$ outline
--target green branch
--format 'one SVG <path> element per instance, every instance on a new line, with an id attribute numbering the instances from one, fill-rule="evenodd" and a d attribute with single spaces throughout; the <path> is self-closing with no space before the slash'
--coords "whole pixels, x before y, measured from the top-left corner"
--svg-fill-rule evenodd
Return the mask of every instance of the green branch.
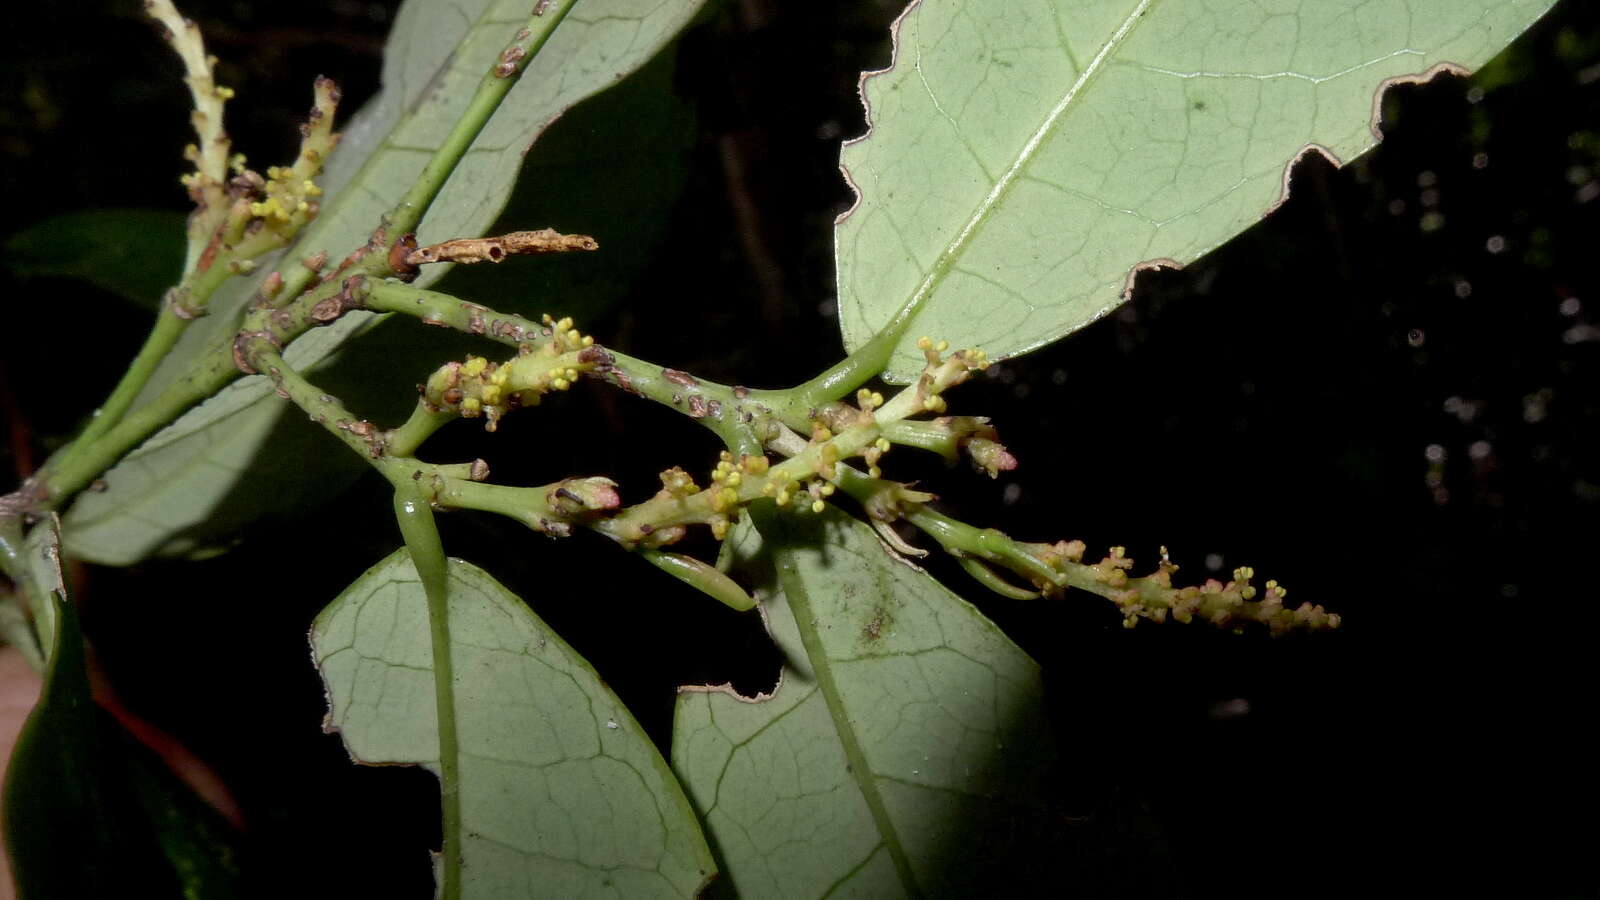
<path id="1" fill-rule="evenodd" d="M 395 456 L 404 457 L 414 456 L 418 448 L 433 434 L 445 425 L 459 417 L 456 413 L 441 409 L 423 400 L 418 402 L 412 414 L 404 424 L 386 432 L 387 451 Z"/>
<path id="2" fill-rule="evenodd" d="M 92 437 L 88 432 L 52 458 L 14 495 L 28 498 L 30 511 L 58 509 L 118 460 L 195 405 L 212 396 L 240 377 L 239 336 L 232 336 L 195 360 L 188 369 L 155 397 Z M 282 309 L 258 308 L 245 318 L 246 332 L 280 347 L 315 326 L 328 323 L 359 302 L 362 279 L 323 283 Z"/>
<path id="3" fill-rule="evenodd" d="M 519 356 L 498 367 L 481 358 L 446 365 L 430 379 L 417 410 L 406 424 L 387 433 L 354 416 L 334 397 L 319 391 L 285 364 L 268 335 L 245 336 L 244 358 L 346 445 L 370 460 L 391 482 L 439 507 L 475 509 L 509 516 L 546 535 L 565 536 L 581 524 L 608 536 L 675 576 L 736 609 L 747 608 L 747 595 L 711 565 L 660 549 L 681 539 L 690 525 L 706 525 L 721 540 L 746 506 L 767 497 L 779 508 L 820 512 L 836 487 L 859 501 L 891 545 L 914 554 L 886 525 L 902 518 L 936 539 L 980 584 L 1016 600 L 1038 594 L 1001 578 L 991 564 L 1020 575 L 1039 591 L 1055 595 L 1072 586 L 1115 602 L 1130 625 L 1140 618 L 1190 620 L 1198 616 L 1223 626 L 1255 620 L 1275 631 L 1337 627 L 1340 619 L 1309 603 L 1292 610 L 1282 604 L 1286 591 L 1274 580 L 1258 592 L 1250 569 L 1236 569 L 1233 580 L 1174 589 L 1170 575 L 1177 569 L 1165 557 L 1151 575 L 1128 576 L 1132 562 L 1116 547 L 1100 563 L 1084 564 L 1082 543 L 1030 544 L 950 518 L 926 505 L 934 496 L 879 477 L 878 460 L 897 442 L 952 456 L 964 448 L 990 476 L 1016 465 L 982 417 L 908 418 L 923 412 L 945 410 L 943 392 L 987 364 L 984 355 L 920 342 L 928 362 L 920 378 L 888 400 L 871 391 L 858 391 L 858 407 L 836 402 L 816 412 L 810 441 L 788 431 L 770 440 L 790 457 L 774 465 L 765 455 L 724 453 L 704 490 L 679 468 L 662 473 L 663 488 L 656 496 L 623 510 L 608 478 L 573 478 L 535 489 L 486 484 L 487 469 L 431 466 L 408 457 L 427 436 L 456 415 L 475 415 L 496 403 L 500 414 L 518 405 L 505 398 L 527 396 L 526 405 L 548 390 L 564 389 L 579 367 L 666 405 L 681 406 L 685 390 L 743 400 L 742 392 L 606 351 L 563 321 L 538 324 L 442 294 L 386 283 L 348 286 L 341 296 L 354 297 L 371 309 L 402 312 L 519 347 Z M 859 455 L 870 468 L 866 475 L 843 463 Z"/>
<path id="4" fill-rule="evenodd" d="M 65 460 L 70 460 L 73 454 L 94 443 L 119 422 L 190 323 L 176 314 L 170 304 L 163 304 L 156 322 L 136 356 L 103 404 L 93 412 L 89 423 L 84 430 L 66 449 Z"/>
<path id="5" fill-rule="evenodd" d="M 202 272 L 190 272 L 178 286 L 170 291 L 146 340 L 103 404 L 94 412 L 88 426 L 46 466 L 57 470 L 84 468 L 77 456 L 88 453 L 123 421 L 129 409 L 195 317 L 203 312 L 212 294 L 233 274 L 234 253 L 229 249 L 208 269 Z M 192 368 L 180 381 L 189 380 L 197 373 Z M 156 403 L 167 407 L 170 397 L 158 399 Z M 124 445 L 122 451 L 111 457 L 113 461 L 132 446 Z M 184 408 L 204 398 L 207 394 L 191 399 Z M 199 367 L 209 367 L 210 360 L 201 360 Z M 91 473 L 90 478 L 104 470 L 103 466 Z M 94 458 L 102 458 L 105 454 L 97 453 Z M 61 494 L 59 488 L 51 494 Z"/>
<path id="6" fill-rule="evenodd" d="M 717 434 L 735 454 L 757 454 L 774 433 L 772 409 L 755 397 L 759 393 L 771 395 L 781 392 L 759 392 L 723 385 L 641 360 L 594 344 L 586 373 L 632 394 L 649 399 L 687 415 Z M 570 322 L 565 330 L 556 328 L 554 322 L 537 322 L 512 314 L 505 313 L 443 293 L 415 288 L 392 281 L 370 282 L 362 304 L 368 310 L 412 316 L 422 322 L 480 336 L 509 347 L 539 350 L 558 337 L 569 338 Z"/>
<path id="7" fill-rule="evenodd" d="M 264 184 L 269 204 L 230 204 L 215 229 L 216 255 L 196 258 L 184 282 L 173 291 L 144 345 L 83 434 L 51 459 L 16 496 L 28 497 L 34 509 L 57 509 L 138 444 L 192 406 L 219 391 L 239 375 L 232 364 L 234 336 L 201 357 L 167 389 L 132 414 L 127 412 L 194 316 L 202 313 L 209 297 L 227 277 L 248 270 L 250 259 L 287 242 L 315 213 L 315 203 L 304 201 L 315 194 L 307 184 L 309 160 L 319 161 L 331 145 L 331 113 L 338 94 L 330 81 L 318 80 L 316 114 L 302 144 L 301 158 L 280 177 Z M 575 1 L 542 3 L 487 71 L 472 99 L 411 189 L 385 219 L 378 231 L 389 235 L 388 247 L 417 225 L 468 148 Z M 292 266 L 287 277 L 276 279 L 273 294 L 294 299 L 284 308 L 271 312 L 269 328 L 258 327 L 269 311 L 258 310 L 256 330 L 269 332 L 282 347 L 312 326 L 333 321 L 351 306 L 329 308 L 328 301 L 339 294 L 342 285 L 328 282 L 313 285 L 314 266 Z M 350 275 L 393 273 L 388 253 L 373 253 L 371 244 Z M 207 189 L 212 207 L 222 203 L 220 192 Z M 247 234 L 243 224 L 251 221 L 267 225 Z M 295 208 L 266 209 L 274 199 Z M 273 189 L 290 190 L 278 198 Z M 307 147 L 322 150 L 308 156 Z M 300 244 L 317 237 L 309 233 Z"/>
<path id="8" fill-rule="evenodd" d="M 642 550 L 638 554 L 662 570 L 739 612 L 747 612 L 756 606 L 756 601 L 726 574 L 700 560 L 681 554 L 657 550 Z"/>
<path id="9" fill-rule="evenodd" d="M 534 12 L 482 78 L 467 107 L 436 150 L 408 192 L 389 212 L 387 219 L 391 235 L 395 237 L 414 230 L 466 152 L 525 70 L 578 0 L 551 0 L 534 4 Z"/>
<path id="10" fill-rule="evenodd" d="M 414 492 L 434 507 L 482 510 L 511 517 L 532 529 L 551 536 L 567 536 L 573 524 L 584 523 L 598 511 L 614 509 L 621 504 L 609 480 L 601 478 L 571 478 L 541 487 L 516 487 L 484 483 L 489 469 L 481 460 L 449 466 L 422 462 L 407 454 L 423 433 L 456 416 L 442 412 L 429 416 L 426 426 L 414 425 L 416 420 L 389 432 L 354 414 L 336 397 L 318 388 L 285 362 L 277 349 L 264 335 L 242 341 L 241 349 L 249 364 L 271 380 L 279 391 L 325 430 L 363 458 L 399 491 Z M 393 442 L 397 433 L 401 438 L 399 447 Z"/>
<path id="11" fill-rule="evenodd" d="M 239 376 L 230 354 L 220 348 L 198 359 L 188 370 L 154 398 L 123 418 L 92 440 L 78 439 L 65 451 L 48 461 L 21 490 L 37 498 L 33 510 L 60 509 L 69 499 L 88 486 L 103 472 L 161 428 L 169 424 L 193 406 L 216 393 Z"/>
<path id="12" fill-rule="evenodd" d="M 925 295 L 913 300 L 899 310 L 893 318 L 867 342 L 841 361 L 810 380 L 792 389 L 772 392 L 756 391 L 757 399 L 767 402 L 787 424 L 805 420 L 815 410 L 843 399 L 871 379 L 886 370 L 895 349 L 920 310 Z"/>
<path id="13" fill-rule="evenodd" d="M 118 425 L 191 322 L 205 313 L 211 297 L 229 278 L 252 271 L 256 259 L 286 244 L 315 217 L 320 190 L 313 183 L 338 138 L 330 131 L 340 94 L 330 79 L 317 79 L 311 116 L 303 129 L 299 153 L 292 166 L 270 168 L 268 180 L 245 167 L 242 155 L 232 161 L 237 178 L 225 180 L 229 142 L 222 125 L 223 104 L 231 92 L 216 86 L 212 78 L 213 59 L 206 55 L 197 27 L 182 18 L 167 0 L 147 4 L 147 12 L 163 24 L 166 35 L 185 63 L 195 106 L 194 120 L 201 143 L 192 155 L 198 169 L 183 178 L 197 207 L 190 219 L 189 251 L 182 280 L 167 293 L 157 319 L 139 352 L 81 435 L 62 452 L 62 465 Z M 266 197 L 264 202 L 252 202 L 253 197 Z"/>
<path id="14" fill-rule="evenodd" d="M 409 553 L 424 588 L 429 616 L 433 678 L 435 689 L 442 827 L 441 869 L 443 874 L 440 897 L 448 900 L 460 898 L 461 854 L 460 766 L 449 615 L 449 576 L 448 565 L 430 504 L 416 488 L 400 488 L 394 495 L 395 513 Z"/>

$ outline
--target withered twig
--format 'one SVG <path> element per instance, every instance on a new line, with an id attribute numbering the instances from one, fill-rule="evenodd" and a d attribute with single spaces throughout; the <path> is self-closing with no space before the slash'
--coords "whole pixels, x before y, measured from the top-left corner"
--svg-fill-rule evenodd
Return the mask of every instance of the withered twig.
<path id="1" fill-rule="evenodd" d="M 598 249 L 598 244 L 592 236 L 578 234 L 566 235 L 547 228 L 533 231 L 519 231 L 493 237 L 456 239 L 420 248 L 411 252 L 404 261 L 413 265 L 442 262 L 475 263 L 486 261 L 498 264 L 510 255 L 555 253 L 578 250 L 591 251 Z"/>

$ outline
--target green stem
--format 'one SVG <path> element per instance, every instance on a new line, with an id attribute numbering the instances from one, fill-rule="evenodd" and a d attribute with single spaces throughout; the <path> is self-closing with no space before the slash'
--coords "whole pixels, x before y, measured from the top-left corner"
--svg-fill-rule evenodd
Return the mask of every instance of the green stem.
<path id="1" fill-rule="evenodd" d="M 164 308 L 140 352 L 82 435 L 43 467 L 32 481 L 42 509 L 57 509 L 122 456 L 193 405 L 215 393 L 240 374 L 231 365 L 232 337 L 191 366 L 173 385 L 130 416 L 126 413 L 189 323 L 169 308 Z M 416 227 L 461 159 L 525 69 L 578 0 L 553 0 L 537 5 L 535 14 L 489 67 L 471 100 L 410 190 L 385 218 L 390 243 Z M 284 279 L 283 296 L 299 298 L 274 320 L 273 334 L 283 346 L 316 323 L 306 317 L 316 302 L 337 292 L 339 284 L 317 286 L 312 295 L 299 296 L 316 275 L 304 266 L 292 266 Z M 232 272 L 229 259 L 218 258 L 205 273 L 189 274 L 185 304 L 197 309 Z M 356 274 L 392 275 L 387 255 L 368 252 Z M 320 236 L 314 229 L 303 233 L 295 249 L 314 243 Z"/>
<path id="2" fill-rule="evenodd" d="M 104 403 L 96 411 L 82 433 L 64 450 L 63 463 L 92 445 L 122 421 L 126 413 L 193 319 L 181 316 L 175 311 L 173 300 L 163 303 L 156 321 L 137 354 Z M 203 273 L 190 272 L 170 296 L 180 299 L 190 310 L 203 310 L 211 295 L 231 274 L 231 258 L 219 258 L 212 267 Z"/>
<path id="3" fill-rule="evenodd" d="M 420 491 L 413 488 L 401 488 L 396 491 L 394 501 L 396 516 L 408 550 L 424 589 L 429 617 L 437 721 L 442 830 L 441 866 L 443 874 L 440 896 L 446 900 L 457 900 L 460 896 L 461 854 L 460 765 L 449 614 L 449 577 L 448 566 L 431 507 Z"/>
<path id="4" fill-rule="evenodd" d="M 1000 595 L 1016 600 L 1030 600 L 1040 596 L 1039 592 L 1020 588 L 1004 580 L 985 564 L 970 556 L 958 556 L 957 561 L 966 572 L 981 584 Z"/>
<path id="5" fill-rule="evenodd" d="M 743 589 L 726 574 L 702 561 L 681 554 L 657 550 L 640 550 L 639 554 L 654 565 L 689 585 L 737 611 L 744 612 L 754 609 L 756 602 Z"/>
<path id="6" fill-rule="evenodd" d="M 895 349 L 920 310 L 920 300 L 906 305 L 871 339 L 841 361 L 807 382 L 789 390 L 753 392 L 756 398 L 768 404 L 783 421 L 793 427 L 809 418 L 812 411 L 843 398 L 886 369 Z"/>
<path id="7" fill-rule="evenodd" d="M 690 416 L 717 435 L 735 455 L 759 454 L 767 439 L 774 434 L 771 426 L 772 410 L 765 404 L 755 398 L 757 392 L 716 383 L 607 349 L 611 363 L 596 370 L 593 375 L 609 383 Z"/>
<path id="8" fill-rule="evenodd" d="M 773 397 L 784 395 L 781 391 L 761 392 L 719 384 L 654 364 L 596 345 L 592 352 L 596 364 L 589 374 L 624 390 L 684 413 L 714 432 L 736 454 L 758 454 L 769 433 L 772 411 L 767 404 L 756 399 L 757 393 Z M 369 281 L 363 303 L 367 310 L 405 314 L 429 324 L 447 327 L 513 347 L 539 347 L 550 339 L 551 327 L 517 315 L 504 313 L 444 293 L 414 288 L 396 282 Z"/>
<path id="9" fill-rule="evenodd" d="M 23 544 L 24 536 L 21 515 L 0 514 L 0 574 L 3 574 L 15 584 L 20 584 L 26 573 L 23 557 Z"/>
<path id="10" fill-rule="evenodd" d="M 202 357 L 183 375 L 145 404 L 93 438 L 86 434 L 75 440 L 68 450 L 48 461 L 32 480 L 41 494 L 37 510 L 58 509 L 123 456 L 194 405 L 216 393 L 240 375 L 228 350 L 219 348 Z"/>
<path id="11" fill-rule="evenodd" d="M 1081 584 L 1039 559 L 1002 532 L 991 528 L 979 528 L 944 515 L 925 505 L 919 504 L 906 511 L 905 519 L 938 541 L 944 549 L 959 556 L 973 557 L 1001 564 L 1029 577 L 1039 579 L 1048 584 L 1071 584 L 1109 597 L 1111 593 L 1107 586 L 1095 583 Z"/>
<path id="12" fill-rule="evenodd" d="M 386 433 L 386 447 L 389 454 L 399 457 L 412 457 L 425 440 L 445 425 L 457 418 L 455 414 L 419 401 L 408 421 Z"/>
<path id="13" fill-rule="evenodd" d="M 934 538 L 946 551 L 964 561 L 980 559 L 1001 564 L 1009 569 L 1052 585 L 1078 584 L 1034 555 L 1023 545 L 996 529 L 981 529 L 937 512 L 923 502 L 905 499 L 909 492 L 898 482 L 870 477 L 852 467 L 840 464 L 836 481 L 841 490 L 859 502 L 871 512 L 877 510 L 879 516 L 903 518 Z M 980 574 L 968 569 L 970 573 L 991 588 L 996 587 Z M 1105 585 L 1099 585 L 1103 594 L 1108 590 Z M 931 499 L 933 495 L 921 494 L 923 499 Z"/>
<path id="14" fill-rule="evenodd" d="M 954 461 L 959 458 L 959 435 L 947 426 L 924 420 L 907 420 L 903 419 L 883 425 L 883 435 L 895 444 L 907 446 L 939 454 L 948 460 Z"/>
<path id="15" fill-rule="evenodd" d="M 475 92 L 408 192 L 385 214 L 372 238 L 381 240 L 381 246 L 371 245 L 351 274 L 364 273 L 382 277 L 396 274 L 387 253 L 406 233 L 414 232 L 460 161 L 535 56 L 578 0 L 553 0 L 535 5 L 536 13 L 488 67 Z M 305 289 L 317 275 L 303 266 L 290 266 L 283 276 L 284 295 L 295 296 Z M 323 241 L 320 229 L 313 227 L 292 247 L 286 258 L 298 258 L 312 255 Z M 372 155 L 351 181 L 361 183 L 377 154 Z M 331 220 L 325 209 L 324 220 Z"/>
<path id="16" fill-rule="evenodd" d="M 259 368 L 287 398 L 336 438 L 365 459 L 398 490 L 414 490 L 435 507 L 479 510 L 505 515 L 543 533 L 562 536 L 570 532 L 570 518 L 551 506 L 547 495 L 553 486 L 521 487 L 487 484 L 474 480 L 472 464 L 436 466 L 399 453 L 389 441 L 396 431 L 384 432 L 350 412 L 339 399 L 319 389 L 287 364 L 271 345 L 260 339 L 247 345 L 251 364 Z M 422 429 L 415 426 L 405 440 L 414 440 Z"/>
<path id="17" fill-rule="evenodd" d="M 163 304 L 157 320 L 138 353 L 107 399 L 93 414 L 90 422 L 70 446 L 69 456 L 83 447 L 93 443 L 119 422 L 188 325 L 188 321 L 175 314 L 169 304 Z"/>
<path id="18" fill-rule="evenodd" d="M 436 150 L 408 192 L 388 214 L 389 234 L 394 237 L 414 230 L 463 156 L 532 60 L 541 50 L 555 29 L 579 0 L 550 0 L 534 4 L 535 12 L 482 78 L 466 109 Z"/>
<path id="19" fill-rule="evenodd" d="M 414 459 L 392 455 L 388 452 L 387 433 L 349 411 L 337 397 L 322 391 L 291 367 L 265 338 L 258 337 L 243 344 L 250 365 L 271 380 L 276 388 L 318 424 L 371 464 L 399 490 L 442 475 L 438 466 L 419 463 Z"/>
<path id="20" fill-rule="evenodd" d="M 196 359 L 185 371 L 154 398 L 113 422 L 110 401 L 85 432 L 52 458 L 33 476 L 29 488 L 39 501 L 29 508 L 41 511 L 59 508 L 127 453 L 195 405 L 212 396 L 242 375 L 233 357 L 235 335 L 229 334 L 208 352 Z M 280 311 L 259 310 L 246 317 L 246 329 L 265 327 L 279 344 L 286 344 L 320 322 L 312 313 L 319 303 L 342 293 L 359 296 L 359 285 L 346 292 L 341 283 L 333 282 L 317 287 Z M 135 378 L 125 377 L 112 396 L 126 394 L 129 401 L 148 380 L 160 360 L 149 341 L 129 373 L 140 372 Z M 163 321 L 169 318 L 184 321 L 164 310 Z M 181 326 L 170 334 L 175 341 Z"/>
<path id="21" fill-rule="evenodd" d="M 550 507 L 546 497 L 549 487 L 518 487 L 474 482 L 464 479 L 449 479 L 439 486 L 433 498 L 438 505 L 449 508 L 470 509 L 502 515 L 520 522 L 536 532 L 561 536 L 571 531 L 563 516 Z"/>
<path id="22" fill-rule="evenodd" d="M 499 312 L 445 293 L 417 288 L 397 282 L 369 280 L 362 302 L 363 308 L 376 312 L 397 313 L 416 318 L 426 324 L 447 327 L 464 333 L 477 335 L 513 348 L 525 345 L 537 347 L 550 340 L 551 331 L 549 327 L 518 315 Z"/>

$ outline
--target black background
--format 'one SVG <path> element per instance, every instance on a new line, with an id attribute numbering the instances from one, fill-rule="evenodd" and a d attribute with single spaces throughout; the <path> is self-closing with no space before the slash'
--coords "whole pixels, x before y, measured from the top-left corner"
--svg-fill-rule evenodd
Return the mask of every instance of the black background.
<path id="1" fill-rule="evenodd" d="M 932 570 L 996 619 L 1043 664 L 1066 772 L 1060 801 L 1082 824 L 1059 858 L 1038 860 L 1042 880 L 1087 896 L 1290 896 L 1464 893 L 1544 897 L 1594 896 L 1593 744 L 1578 735 L 1592 715 L 1593 522 L 1600 491 L 1594 410 L 1597 218 L 1600 170 L 1600 12 L 1569 0 L 1525 37 L 1481 91 L 1450 77 L 1387 96 L 1382 146 L 1339 171 L 1315 159 L 1299 168 L 1293 199 L 1261 224 L 1190 269 L 1142 276 L 1133 303 L 1058 345 L 1003 365 L 951 397 L 956 411 L 991 415 L 1023 467 L 997 482 L 895 453 L 887 471 L 924 480 L 954 515 L 1028 539 L 1080 538 L 1148 560 L 1163 543 L 1191 577 L 1246 563 L 1346 617 L 1340 633 L 1278 640 L 1181 626 L 1123 628 L 1110 605 L 1086 596 L 1024 604 L 989 595 L 939 559 Z M 426 896 L 434 781 L 419 770 L 353 768 L 336 739 L 319 732 L 324 698 L 303 641 L 311 617 L 351 579 L 398 544 L 382 484 L 372 477 L 341 488 L 302 521 L 267 523 L 231 552 L 203 562 L 80 569 L 79 596 L 102 663 L 128 705 L 178 735 L 233 787 L 249 823 L 247 871 L 263 895 Z M 676 86 L 698 113 L 687 189 L 633 296 L 583 324 L 605 344 L 720 381 L 776 388 L 812 375 L 840 354 L 832 313 L 831 220 L 850 200 L 837 171 L 837 142 L 864 130 L 855 73 L 885 64 L 891 3 L 741 1 L 722 6 L 679 44 Z M 187 103 L 175 62 L 128 2 L 18 10 L 0 73 L 0 158 L 8 233 L 54 213 L 114 206 L 179 208 Z M 726 612 L 587 534 L 560 544 L 463 515 L 446 518 L 447 548 L 488 567 L 585 653 L 665 748 L 675 684 L 733 679 L 745 689 L 770 685 L 776 665 L 754 620 Z M 288 158 L 315 74 L 342 84 L 350 110 L 375 88 L 389 4 L 188 3 L 240 98 L 229 106 L 231 135 L 259 163 Z M 136 350 L 149 314 L 79 282 L 4 278 L 0 336 L 6 415 L 35 459 L 67 437 Z M 609 473 L 642 500 L 662 467 L 709 468 L 716 445 L 689 422 L 637 400 L 587 386 L 488 440 L 466 422 L 439 436 L 438 459 L 482 454 L 504 478 L 531 484 L 568 474 Z"/>

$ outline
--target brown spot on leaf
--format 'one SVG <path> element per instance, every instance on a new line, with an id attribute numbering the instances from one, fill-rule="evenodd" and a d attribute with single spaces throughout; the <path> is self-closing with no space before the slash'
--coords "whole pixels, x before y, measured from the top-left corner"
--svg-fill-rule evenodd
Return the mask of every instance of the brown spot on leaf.
<path id="1" fill-rule="evenodd" d="M 872 615 L 863 626 L 862 632 L 863 638 L 870 642 L 875 642 L 879 640 L 888 624 L 888 614 L 881 606 L 875 608 Z"/>

